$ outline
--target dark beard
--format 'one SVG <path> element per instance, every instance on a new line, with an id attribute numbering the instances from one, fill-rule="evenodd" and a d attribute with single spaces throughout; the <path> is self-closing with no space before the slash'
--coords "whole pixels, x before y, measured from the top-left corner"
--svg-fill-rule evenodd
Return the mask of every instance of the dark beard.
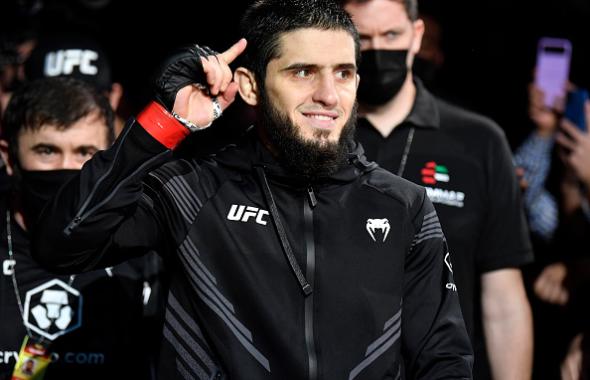
<path id="1" fill-rule="evenodd" d="M 352 144 L 356 124 L 357 110 L 356 102 L 350 116 L 345 125 L 337 142 L 331 142 L 327 141 L 328 131 L 316 131 L 314 137 L 318 140 L 306 140 L 300 136 L 297 128 L 287 116 L 283 114 L 271 104 L 267 97 L 262 96 L 259 122 L 275 153 L 277 159 L 282 166 L 295 176 L 309 182 L 313 182 L 319 179 L 326 178 L 337 172 L 345 163 Z"/>

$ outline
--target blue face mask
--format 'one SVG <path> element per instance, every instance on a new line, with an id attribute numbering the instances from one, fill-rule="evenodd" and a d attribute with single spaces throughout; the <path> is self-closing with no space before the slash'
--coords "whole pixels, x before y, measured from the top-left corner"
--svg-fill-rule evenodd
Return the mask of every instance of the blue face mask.
<path id="1" fill-rule="evenodd" d="M 400 90 L 408 74 L 408 68 L 406 62 L 408 50 L 366 50 L 361 53 L 361 61 L 359 69 L 360 81 L 357 95 L 360 103 L 375 106 L 382 105 L 394 97 Z"/>

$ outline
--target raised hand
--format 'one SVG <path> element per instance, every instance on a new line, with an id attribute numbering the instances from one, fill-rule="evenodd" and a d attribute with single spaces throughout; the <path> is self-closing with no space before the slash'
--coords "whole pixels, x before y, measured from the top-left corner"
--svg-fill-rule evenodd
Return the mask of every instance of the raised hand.
<path id="1" fill-rule="evenodd" d="M 560 154 L 563 161 L 586 186 L 590 186 L 590 134 L 577 128 L 575 125 L 566 119 L 560 123 L 561 130 L 556 136 L 556 140 L 565 150 Z M 586 117 L 587 121 L 590 121 L 590 101 L 585 105 Z"/>
<path id="2" fill-rule="evenodd" d="M 207 127 L 234 101 L 238 87 L 233 80 L 233 75 L 229 66 L 245 49 L 247 40 L 241 39 L 224 52 L 219 54 L 207 48 L 195 45 L 181 50 L 166 61 L 156 81 L 156 98 L 168 111 L 175 115 L 189 128 L 203 129 Z"/>
<path id="3" fill-rule="evenodd" d="M 551 304 L 564 305 L 569 301 L 569 292 L 564 283 L 567 273 L 567 269 L 566 264 L 559 262 L 546 266 L 534 282 L 534 291 L 538 298 Z"/>

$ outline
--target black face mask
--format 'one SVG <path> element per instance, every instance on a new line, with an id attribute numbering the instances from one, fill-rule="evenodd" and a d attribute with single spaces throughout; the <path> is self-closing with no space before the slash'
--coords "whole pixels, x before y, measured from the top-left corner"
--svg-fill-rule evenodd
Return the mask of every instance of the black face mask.
<path id="1" fill-rule="evenodd" d="M 19 187 L 21 205 L 25 222 L 28 228 L 31 228 L 35 223 L 47 201 L 53 197 L 58 192 L 59 188 L 81 171 L 79 170 L 62 170 L 32 171 L 19 169 L 19 174 L 20 178 Z"/>
<path id="2" fill-rule="evenodd" d="M 408 50 L 366 50 L 361 53 L 361 63 L 359 69 L 360 81 L 357 95 L 360 103 L 375 106 L 384 104 L 395 96 L 400 90 L 407 76 L 408 70 L 406 61 Z"/>

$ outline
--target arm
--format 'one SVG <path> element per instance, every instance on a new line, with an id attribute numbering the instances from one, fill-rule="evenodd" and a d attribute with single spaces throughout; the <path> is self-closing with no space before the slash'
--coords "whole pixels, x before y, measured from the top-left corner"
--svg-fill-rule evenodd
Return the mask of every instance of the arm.
<path id="1" fill-rule="evenodd" d="M 475 252 L 476 260 L 475 275 L 480 276 L 481 292 L 480 298 L 482 314 L 483 333 L 486 339 L 487 357 L 477 358 L 489 362 L 492 373 L 496 379 L 530 379 L 532 338 L 530 312 L 519 267 L 532 261 L 533 257 L 529 234 L 526 224 L 518 183 L 513 170 L 512 157 L 504 133 L 495 125 L 495 133 L 487 137 L 488 144 L 485 159 L 488 174 L 487 195 L 488 203 L 486 208 L 484 221 Z M 516 365 L 511 359 L 517 360 Z"/>
<path id="2" fill-rule="evenodd" d="M 576 335 L 570 344 L 566 356 L 562 362 L 561 367 L 561 380 L 579 380 L 581 376 L 583 367 L 583 357 L 582 342 L 585 336 L 581 333 Z"/>
<path id="3" fill-rule="evenodd" d="M 545 188 L 545 182 L 551 166 L 551 153 L 554 143 L 554 135 L 559 122 L 559 114 L 563 111 L 562 102 L 558 102 L 555 109 L 548 109 L 545 105 L 543 92 L 532 83 L 529 87 L 529 106 L 528 110 L 529 116 L 536 128 L 516 151 L 514 157 L 515 164 L 523 170 L 527 187 L 524 193 L 524 205 L 529 218 L 529 226 L 532 232 L 547 240 L 552 237 L 557 227 L 558 217 L 558 208 L 556 200 Z"/>
<path id="4" fill-rule="evenodd" d="M 450 258 L 438 218 L 430 201 L 424 196 L 421 209 L 415 219 L 415 237 L 412 247 L 407 255 L 405 269 L 402 320 L 402 346 L 408 379 L 472 379 L 473 353 L 460 309 L 456 287 L 453 280 Z"/>
<path id="5" fill-rule="evenodd" d="M 551 153 L 554 143 L 552 135 L 547 136 L 543 135 L 538 132 L 533 132 L 517 150 L 514 157 L 515 164 L 524 171 L 523 175 L 527 185 L 524 195 L 524 205 L 528 215 L 530 230 L 548 241 L 553 235 L 557 227 L 558 217 L 558 207 L 555 198 L 545 188 L 545 184 L 551 165 Z"/>
<path id="6" fill-rule="evenodd" d="M 482 307 L 483 323 L 486 340 L 486 347 L 494 379 L 530 379 L 531 375 L 533 346 L 532 329 L 532 319 L 531 312 L 524 288 L 520 269 L 502 269 L 483 274 L 481 279 L 482 289 Z"/>
<path id="7" fill-rule="evenodd" d="M 159 103 L 153 102 L 135 119 L 131 121 L 111 148 L 94 156 L 83 168 L 78 178 L 70 182 L 58 192 L 42 213 L 35 231 L 32 249 L 34 257 L 43 265 L 62 272 L 84 271 L 120 262 L 155 247 L 164 241 L 166 227 L 161 225 L 160 215 L 165 211 L 159 202 L 158 182 L 149 180 L 148 173 L 171 159 L 172 151 L 189 133 L 188 125 L 209 125 L 215 117 L 212 96 L 216 96 L 219 106 L 225 110 L 234 100 L 237 88 L 228 65 L 245 49 L 245 40 L 241 40 L 224 53 L 212 57 L 213 52 L 194 46 L 182 50 L 170 58 L 163 67 L 156 83 L 156 97 Z"/>

